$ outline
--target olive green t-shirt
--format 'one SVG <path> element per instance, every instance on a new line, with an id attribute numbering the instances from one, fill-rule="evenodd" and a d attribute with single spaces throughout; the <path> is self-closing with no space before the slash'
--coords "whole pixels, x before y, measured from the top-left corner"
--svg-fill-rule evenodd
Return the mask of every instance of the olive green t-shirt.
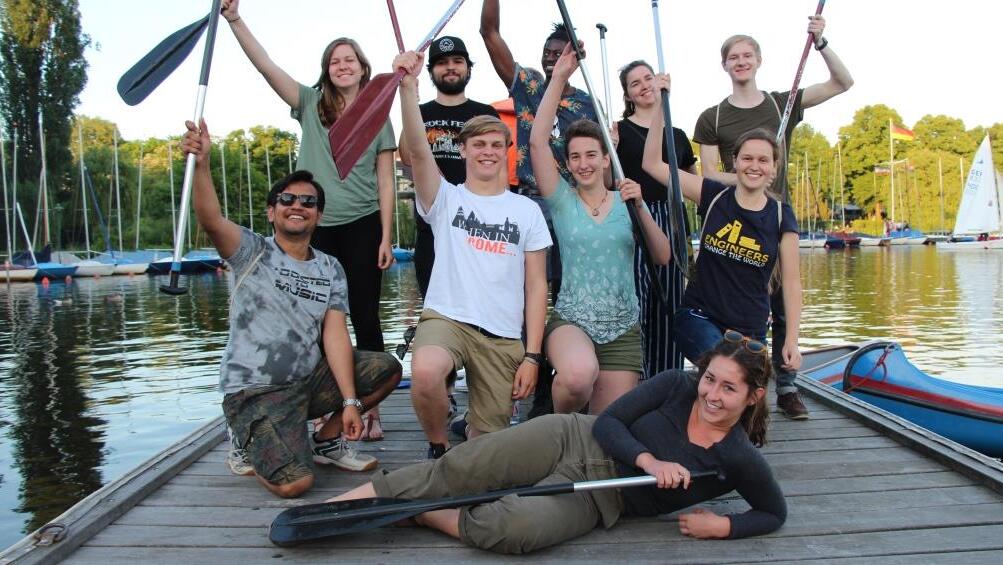
<path id="1" fill-rule="evenodd" d="M 331 151 L 327 128 L 322 125 L 317 106 L 321 95 L 317 89 L 299 84 L 299 108 L 292 109 L 291 116 L 301 123 L 302 135 L 297 169 L 311 171 L 316 181 L 324 188 L 326 202 L 324 211 L 319 223 L 323 226 L 342 225 L 378 211 L 378 198 L 376 165 L 378 152 L 396 150 L 395 135 L 389 118 L 384 124 L 380 132 L 359 159 L 344 181 L 340 180 Z"/>

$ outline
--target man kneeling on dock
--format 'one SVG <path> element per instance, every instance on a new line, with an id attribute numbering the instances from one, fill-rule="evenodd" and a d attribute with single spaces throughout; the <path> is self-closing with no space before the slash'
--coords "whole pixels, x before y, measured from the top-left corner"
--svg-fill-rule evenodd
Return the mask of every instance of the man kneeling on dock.
<path id="1" fill-rule="evenodd" d="M 271 492 L 282 497 L 297 497 L 312 486 L 314 479 L 313 463 L 331 464 L 352 471 L 372 470 L 378 463 L 374 458 L 352 451 L 346 442 L 362 436 L 362 409 L 374 407 L 394 390 L 401 377 L 401 366 L 390 354 L 353 350 L 347 330 L 347 282 L 339 261 L 310 247 L 309 242 L 325 204 L 323 190 L 308 171 L 297 171 L 273 184 L 267 198 L 267 216 L 275 235 L 267 239 L 223 217 L 210 174 L 209 157 L 211 142 L 204 121 L 199 128 L 189 121 L 181 146 L 184 151 L 195 155 L 194 207 L 198 221 L 233 271 L 229 337 L 220 367 L 224 412 L 236 444 L 243 448 L 258 480 Z M 333 412 L 337 413 L 317 433 L 307 433 L 306 421 Z"/>

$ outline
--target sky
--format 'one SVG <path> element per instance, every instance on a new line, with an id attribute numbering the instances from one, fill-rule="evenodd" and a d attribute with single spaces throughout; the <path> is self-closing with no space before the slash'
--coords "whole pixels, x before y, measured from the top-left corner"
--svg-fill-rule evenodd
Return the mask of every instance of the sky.
<path id="1" fill-rule="evenodd" d="M 840 127 L 851 122 L 855 111 L 868 104 L 886 104 L 899 112 L 908 128 L 925 114 L 944 114 L 962 119 L 967 127 L 1003 122 L 996 28 L 1003 15 L 1003 2 L 975 0 L 934 1 L 835 0 L 825 5 L 829 45 L 848 67 L 856 83 L 850 91 L 805 112 L 805 121 L 834 141 Z M 763 64 L 756 78 L 760 89 L 785 91 L 791 86 L 806 37 L 807 17 L 817 6 L 813 0 L 707 0 L 658 2 L 664 59 L 672 78 L 672 124 L 691 134 L 699 113 L 730 95 L 730 81 L 720 65 L 719 46 L 726 37 L 740 32 L 756 37 L 763 49 Z M 86 53 L 89 78 L 76 112 L 116 122 L 125 140 L 181 134 L 184 120 L 192 118 L 203 47 L 201 42 L 184 63 L 140 105 L 126 106 L 115 90 L 119 77 L 162 39 L 208 12 L 210 0 L 79 0 L 83 28 L 93 41 Z M 299 82 L 312 85 L 319 75 L 322 50 L 334 37 L 347 36 L 357 39 L 377 72 L 388 72 L 397 49 L 385 2 L 378 0 L 241 0 L 240 15 L 275 62 Z M 227 23 L 220 20 L 204 117 L 211 133 L 222 135 L 236 129 L 267 124 L 300 134 L 285 105 L 260 76 L 238 46 Z M 650 0 L 566 0 L 570 15 L 589 53 L 585 63 L 599 97 L 603 96 L 603 70 L 597 23 L 605 24 L 613 113 L 618 117 L 623 108 L 616 69 L 639 57 L 658 67 L 654 23 Z M 501 0 L 501 32 L 518 62 L 538 69 L 543 43 L 552 23 L 561 19 L 555 3 L 542 0 Z M 478 31 L 481 1 L 467 0 L 442 33 L 463 38 L 475 64 L 467 97 L 488 103 L 508 97 L 506 88 L 494 72 Z M 450 5 L 451 0 L 397 0 L 396 8 L 406 48 L 414 48 Z M 819 54 L 810 53 L 801 86 L 827 81 L 828 72 Z M 419 85 L 423 101 L 435 94 L 426 74 Z M 399 133 L 399 105 L 395 103 L 390 117 Z M 584 87 L 580 74 L 573 82 Z"/>

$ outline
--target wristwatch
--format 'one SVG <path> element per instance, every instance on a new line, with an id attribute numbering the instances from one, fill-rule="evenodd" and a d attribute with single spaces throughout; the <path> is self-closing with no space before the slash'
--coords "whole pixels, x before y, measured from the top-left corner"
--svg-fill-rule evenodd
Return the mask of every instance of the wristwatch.
<path id="1" fill-rule="evenodd" d="M 827 39 L 823 36 L 821 36 L 819 41 L 818 41 L 814 43 L 814 47 L 817 51 L 821 51 L 827 47 L 828 43 Z"/>
<path id="2" fill-rule="evenodd" d="M 524 359 L 527 360 L 536 365 L 540 365 L 543 361 L 543 355 L 540 353 L 534 353 L 526 352 L 524 355 Z"/>
<path id="3" fill-rule="evenodd" d="M 360 412 L 364 409 L 363 404 L 359 399 L 353 398 L 345 398 L 342 404 L 343 408 L 350 406 L 355 406 Z"/>

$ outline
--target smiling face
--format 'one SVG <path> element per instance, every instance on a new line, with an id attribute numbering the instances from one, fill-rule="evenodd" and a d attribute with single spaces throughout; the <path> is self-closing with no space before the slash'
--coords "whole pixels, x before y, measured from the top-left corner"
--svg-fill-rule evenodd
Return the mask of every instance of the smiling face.
<path id="1" fill-rule="evenodd" d="M 502 169 L 507 166 L 506 159 L 508 145 L 505 135 L 500 132 L 489 131 L 489 132 L 467 138 L 461 146 L 460 153 L 465 160 L 466 166 L 466 174 L 468 179 L 472 178 L 483 182 L 487 182 L 498 179 Z"/>
<path id="2" fill-rule="evenodd" d="M 541 67 L 548 82 L 551 78 L 555 64 L 560 57 L 564 49 L 568 42 L 564 40 L 556 39 L 549 39 L 545 43 L 541 59 Z"/>
<path id="3" fill-rule="evenodd" d="M 637 66 L 626 74 L 624 80 L 625 96 L 628 101 L 639 107 L 651 107 L 658 103 L 659 95 L 654 85 L 654 74 L 650 68 L 643 64 Z"/>
<path id="4" fill-rule="evenodd" d="M 430 69 L 430 74 L 436 89 L 445 94 L 451 95 L 462 93 L 470 79 L 470 69 L 466 57 L 461 55 L 441 56 Z"/>
<path id="5" fill-rule="evenodd" d="M 347 44 L 340 44 L 334 48 L 328 61 L 328 71 L 329 77 L 334 86 L 340 90 L 358 86 L 362 80 L 364 72 L 364 67 L 353 47 Z"/>
<path id="6" fill-rule="evenodd" d="M 760 139 L 749 139 L 740 146 L 735 157 L 735 167 L 739 185 L 749 190 L 754 191 L 767 188 L 775 175 L 776 163 L 774 157 L 773 146 L 767 141 Z"/>
<path id="7" fill-rule="evenodd" d="M 602 145 L 600 141 L 591 137 L 579 136 L 570 138 L 567 147 L 567 167 L 574 177 L 577 184 L 582 187 L 591 187 L 603 182 L 603 171 L 609 165 L 610 157 L 602 152 Z"/>
<path id="8" fill-rule="evenodd" d="M 268 206 L 267 211 L 268 221 L 272 223 L 276 234 L 288 237 L 296 237 L 309 236 L 314 230 L 320 217 L 320 212 L 317 206 L 307 208 L 298 200 L 287 206 L 278 201 L 273 205 Z M 298 196 L 302 195 L 317 196 L 317 191 L 313 185 L 308 182 L 292 182 L 282 193 L 294 194 Z"/>
<path id="9" fill-rule="evenodd" d="M 726 55 L 722 63 L 723 68 L 729 75 L 734 83 L 742 84 L 754 79 L 757 71 L 762 62 L 762 60 L 754 45 L 747 41 L 738 41 L 731 46 Z"/>
<path id="10" fill-rule="evenodd" d="M 732 358 L 722 355 L 718 355 L 712 359 L 700 378 L 697 393 L 697 409 L 698 417 L 707 423 L 720 428 L 729 428 L 735 425 L 747 407 L 755 405 L 765 392 L 763 388 L 752 389 L 747 383 L 743 368 Z"/>

